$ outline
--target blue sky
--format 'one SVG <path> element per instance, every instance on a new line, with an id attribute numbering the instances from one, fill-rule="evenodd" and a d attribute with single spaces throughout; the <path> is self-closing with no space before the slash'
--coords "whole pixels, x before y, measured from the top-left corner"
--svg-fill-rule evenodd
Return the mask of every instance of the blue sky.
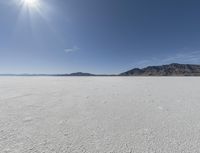
<path id="1" fill-rule="evenodd" d="M 78 71 L 96 73 L 119 73 L 137 67 L 143 67 L 149 65 L 157 65 L 171 63 L 185 63 L 200 64 L 200 1 L 196 0 L 38 0 L 38 5 L 33 7 L 23 3 L 26 0 L 5 0 L 0 2 L 0 73 L 69 73 Z"/>

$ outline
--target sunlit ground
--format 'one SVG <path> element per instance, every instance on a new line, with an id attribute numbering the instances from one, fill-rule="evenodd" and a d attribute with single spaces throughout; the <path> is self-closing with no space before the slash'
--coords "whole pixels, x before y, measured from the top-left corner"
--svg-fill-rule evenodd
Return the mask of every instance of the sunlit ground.
<path id="1" fill-rule="evenodd" d="M 198 83 L 200 78 L 188 77 L 187 78 L 181 77 L 151 77 L 146 78 L 140 77 L 70 77 L 62 78 L 54 77 L 0 77 L 0 149 L 2 153 L 31 153 L 36 152 L 40 153 L 44 152 L 49 153 L 62 153 L 66 152 L 73 153 L 142 153 L 150 152 L 163 153 L 175 153 L 186 152 L 190 153 L 199 152 L 200 144 L 199 132 L 200 124 L 200 109 L 199 96 L 200 87 Z"/>

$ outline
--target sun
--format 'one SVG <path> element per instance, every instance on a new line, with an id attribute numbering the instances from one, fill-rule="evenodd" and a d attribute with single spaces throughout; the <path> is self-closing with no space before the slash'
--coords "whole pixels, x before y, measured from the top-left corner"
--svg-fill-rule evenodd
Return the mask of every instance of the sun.
<path id="1" fill-rule="evenodd" d="M 39 0 L 23 0 L 24 5 L 25 5 L 30 8 L 37 8 L 39 5 Z"/>

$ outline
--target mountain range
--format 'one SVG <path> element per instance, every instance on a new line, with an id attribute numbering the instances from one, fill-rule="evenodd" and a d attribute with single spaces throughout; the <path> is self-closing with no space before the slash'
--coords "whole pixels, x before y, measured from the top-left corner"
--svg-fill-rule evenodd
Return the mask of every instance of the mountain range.
<path id="1" fill-rule="evenodd" d="M 98 74 L 99 75 L 95 74 L 79 72 L 68 74 L 0 74 L 0 76 L 64 76 L 62 77 L 67 76 L 200 76 L 200 65 L 188 64 L 184 64 L 172 63 L 172 64 L 157 66 L 150 66 L 143 68 L 135 68 L 122 73 L 116 75 Z"/>
<path id="2" fill-rule="evenodd" d="M 141 69 L 137 68 L 135 68 L 133 69 L 120 74 L 120 76 L 200 76 L 200 65 L 184 64 L 173 63 L 168 65 L 154 66 L 149 66 Z"/>

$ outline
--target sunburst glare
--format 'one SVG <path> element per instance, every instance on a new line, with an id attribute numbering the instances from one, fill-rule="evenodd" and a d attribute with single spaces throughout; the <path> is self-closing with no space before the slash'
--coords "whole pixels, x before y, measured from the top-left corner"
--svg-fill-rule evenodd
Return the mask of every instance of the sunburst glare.
<path id="1" fill-rule="evenodd" d="M 40 5 L 40 4 L 39 0 L 22 0 L 23 5 L 24 5 L 29 8 L 31 9 L 35 9 L 33 8 L 37 9 Z"/>

